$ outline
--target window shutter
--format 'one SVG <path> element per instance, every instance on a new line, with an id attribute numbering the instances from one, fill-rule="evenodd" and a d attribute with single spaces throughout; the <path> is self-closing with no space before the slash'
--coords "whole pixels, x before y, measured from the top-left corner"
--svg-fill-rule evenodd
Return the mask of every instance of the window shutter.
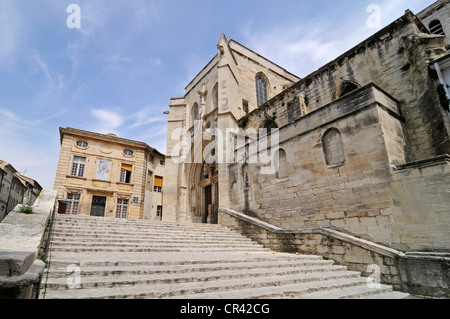
<path id="1" fill-rule="evenodd" d="M 132 166 L 130 165 L 122 164 L 121 168 L 124 170 L 129 171 L 127 172 L 132 172 Z"/>
<path id="2" fill-rule="evenodd" d="M 155 180 L 154 185 L 156 187 L 161 187 L 162 189 L 163 185 L 163 177 L 155 176 Z"/>

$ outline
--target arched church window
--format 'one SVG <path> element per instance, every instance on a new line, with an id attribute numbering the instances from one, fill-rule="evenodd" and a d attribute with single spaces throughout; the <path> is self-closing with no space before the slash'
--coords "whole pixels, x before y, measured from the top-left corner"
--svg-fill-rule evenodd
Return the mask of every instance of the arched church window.
<path id="1" fill-rule="evenodd" d="M 218 84 L 216 84 L 213 90 L 214 107 L 217 108 L 218 108 L 219 104 L 219 95 Z"/>
<path id="2" fill-rule="evenodd" d="M 194 123 L 195 121 L 199 121 L 200 120 L 199 107 L 197 103 L 195 103 L 193 107 L 193 119 Z"/>
<path id="3" fill-rule="evenodd" d="M 443 29 L 443 27 L 440 21 L 438 20 L 434 20 L 430 23 L 429 28 L 429 29 L 432 34 L 439 35 L 445 35 L 445 33 Z"/>
<path id="4" fill-rule="evenodd" d="M 344 150 L 341 133 L 336 129 L 332 128 L 325 132 L 322 138 L 322 144 L 326 165 L 330 167 L 335 167 L 343 165 L 345 162 L 345 157 Z"/>
<path id="5" fill-rule="evenodd" d="M 260 74 L 261 75 L 257 75 L 255 80 L 256 84 L 256 88 L 257 102 L 258 107 L 264 104 L 268 101 L 268 94 L 267 89 L 268 87 L 266 79 Z"/>

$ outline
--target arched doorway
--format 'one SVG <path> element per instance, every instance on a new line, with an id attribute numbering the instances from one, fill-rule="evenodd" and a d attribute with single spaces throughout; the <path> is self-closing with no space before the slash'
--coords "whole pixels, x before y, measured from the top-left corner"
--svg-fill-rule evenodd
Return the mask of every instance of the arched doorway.
<path id="1" fill-rule="evenodd" d="M 195 223 L 202 223 L 217 224 L 218 222 L 219 192 L 218 185 L 218 167 L 216 163 L 210 164 L 205 163 L 202 165 L 196 165 L 196 166 L 193 172 L 190 194 L 190 201 L 192 220 Z"/>

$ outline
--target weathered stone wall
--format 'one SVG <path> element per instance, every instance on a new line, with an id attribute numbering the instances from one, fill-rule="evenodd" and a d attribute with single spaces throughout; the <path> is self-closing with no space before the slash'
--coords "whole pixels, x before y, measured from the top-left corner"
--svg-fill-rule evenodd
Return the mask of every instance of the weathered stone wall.
<path id="1" fill-rule="evenodd" d="M 437 99 L 437 88 L 435 79 L 429 73 L 428 62 L 446 54 L 444 37 L 429 35 L 425 27 L 409 12 L 404 16 L 344 54 L 317 70 L 277 96 L 260 109 L 252 113 L 247 127 L 258 128 L 262 127 L 267 115 L 271 116 L 275 115 L 275 121 L 280 128 L 297 118 L 289 116 L 288 108 L 297 98 L 302 97 L 308 113 L 323 107 L 339 97 L 343 85 L 350 83 L 360 86 L 374 83 L 399 101 L 405 121 L 406 129 L 411 149 L 409 156 L 413 159 L 419 160 L 443 154 L 450 153 L 450 141 L 448 137 L 448 118 L 445 114 Z"/>
<path id="2" fill-rule="evenodd" d="M 412 294 L 445 298 L 450 297 L 450 278 L 449 274 L 450 266 L 450 254 L 428 253 L 405 253 L 361 239 L 361 238 L 325 228 L 307 228 L 300 230 L 291 230 L 283 229 L 231 210 L 221 209 L 219 213 L 219 223 L 224 225 L 249 237 L 268 248 L 283 252 L 319 255 L 326 259 L 330 259 L 341 265 L 346 265 L 348 269 L 361 272 L 363 276 L 373 277 L 378 275 L 381 283 L 392 285 L 397 290 L 406 291 Z"/>
<path id="3" fill-rule="evenodd" d="M 239 164 L 229 165 L 230 208 L 241 211 L 282 228 L 295 229 L 306 227 L 331 227 L 360 236 L 369 240 L 404 250 L 415 249 L 431 251 L 444 251 L 450 249 L 448 230 L 449 206 L 448 197 L 450 181 L 448 171 L 448 161 L 444 158 L 438 162 L 428 161 L 429 169 L 411 168 L 413 172 L 403 174 L 414 174 L 419 179 L 410 183 L 402 178 L 402 172 L 393 170 L 396 166 L 409 160 L 409 151 L 404 120 L 400 114 L 398 103 L 376 86 L 370 85 L 353 92 L 323 108 L 314 111 L 295 122 L 284 126 L 280 130 L 280 148 L 286 152 L 288 176 L 284 178 L 277 178 L 276 174 L 261 174 L 261 164 Z M 345 161 L 340 165 L 327 165 L 326 153 L 323 147 L 323 136 L 331 129 L 340 131 Z M 429 219 L 424 217 L 424 213 L 431 214 Z M 244 182 L 247 173 L 248 185 Z"/>
<path id="4" fill-rule="evenodd" d="M 450 1 L 446 0 L 438 0 L 427 8 L 417 14 L 417 15 L 427 28 L 429 28 L 430 24 L 433 20 L 439 20 L 443 28 L 445 34 L 447 35 L 446 40 L 446 44 L 450 46 Z"/>
<path id="5" fill-rule="evenodd" d="M 268 119 L 274 120 L 280 129 L 280 147 L 287 153 L 288 177 L 279 179 L 275 174 L 261 175 L 261 164 L 229 165 L 230 207 L 284 228 L 319 227 L 331 227 L 358 235 L 369 240 L 404 250 L 415 249 L 431 251 L 445 251 L 450 249 L 448 238 L 450 204 L 447 199 L 449 191 L 448 161 L 431 163 L 432 169 L 425 170 L 414 168 L 410 173 L 422 180 L 409 184 L 395 168 L 411 161 L 428 159 L 438 155 L 450 153 L 449 119 L 439 103 L 434 76 L 428 69 L 428 62 L 445 53 L 443 38 L 426 34 L 428 30 L 408 11 L 404 16 L 348 52 L 307 77 L 250 114 L 246 128 L 255 130 L 264 126 Z M 329 130 L 339 131 L 341 141 L 327 145 L 323 140 Z M 363 87 L 350 93 L 345 92 L 349 85 Z M 244 175 L 248 171 L 249 185 L 245 186 Z M 335 145 L 341 145 L 343 149 L 339 151 Z M 330 157 L 327 152 L 338 152 Z M 348 93 L 341 98 L 339 92 Z M 301 108 L 294 113 L 293 107 Z"/>
<path id="6" fill-rule="evenodd" d="M 335 227 L 348 230 L 356 234 L 366 234 L 368 225 L 377 225 L 376 218 L 381 222 L 390 222 L 381 217 L 387 208 L 391 207 L 390 191 L 387 182 L 389 178 L 389 160 L 385 145 L 382 126 L 379 115 L 382 110 L 377 103 L 376 96 L 377 88 L 369 86 L 357 91 L 346 98 L 338 100 L 324 108 L 310 113 L 296 122 L 280 129 L 280 148 L 287 152 L 288 174 L 286 178 L 278 179 L 273 175 L 260 175 L 260 166 L 256 164 L 248 164 L 249 178 L 249 186 L 245 190 L 240 177 L 242 169 L 238 164 L 230 166 L 231 174 L 230 183 L 237 182 L 230 187 L 234 205 L 230 208 L 240 211 L 252 212 L 262 219 L 282 228 L 321 227 Z M 321 138 L 330 129 L 338 130 L 341 134 L 343 151 L 346 160 L 339 166 L 327 166 Z M 392 240 L 384 235 L 377 240 Z"/>
<path id="7" fill-rule="evenodd" d="M 450 251 L 450 156 L 446 155 L 431 159 L 407 164 L 392 172 L 392 176 L 389 186 L 392 196 L 393 205 L 391 209 L 393 222 L 390 228 L 398 243 L 397 247 L 404 250 L 428 251 Z"/>

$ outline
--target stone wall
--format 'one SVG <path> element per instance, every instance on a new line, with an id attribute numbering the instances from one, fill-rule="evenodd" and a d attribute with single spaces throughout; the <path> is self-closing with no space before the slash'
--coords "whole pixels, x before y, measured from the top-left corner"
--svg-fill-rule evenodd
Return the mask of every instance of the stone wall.
<path id="1" fill-rule="evenodd" d="M 407 250 L 448 252 L 450 248 L 450 155 L 445 155 L 426 160 L 409 163 L 398 167 L 392 171 L 392 178 L 389 183 L 393 204 L 391 208 L 393 223 L 390 227 L 392 232 L 397 238 L 399 249 Z"/>
<path id="2" fill-rule="evenodd" d="M 449 195 L 450 191 L 449 156 L 443 156 L 405 165 L 397 164 L 407 162 L 407 143 L 403 118 L 399 115 L 395 101 L 375 86 L 369 85 L 354 92 L 322 109 L 317 110 L 297 121 L 280 129 L 280 148 L 287 152 L 287 177 L 279 178 L 276 174 L 268 175 L 261 174 L 261 164 L 229 164 L 230 208 L 245 213 L 282 228 L 294 229 L 306 227 L 329 227 L 360 236 L 365 239 L 403 250 L 446 251 L 450 249 L 449 234 Z M 342 146 L 345 159 L 343 163 L 328 165 L 322 141 L 324 135 L 331 129 L 341 132 Z M 246 187 L 244 179 L 245 173 L 250 177 Z"/>
<path id="3" fill-rule="evenodd" d="M 248 116 L 247 131 L 256 130 L 264 126 L 268 119 L 274 121 L 280 129 L 280 147 L 287 155 L 287 176 L 279 179 L 277 174 L 262 174 L 262 164 L 232 164 L 228 166 L 230 206 L 223 206 L 242 212 L 283 228 L 329 227 L 354 234 L 371 241 L 404 250 L 450 251 L 449 232 L 449 184 L 448 162 L 444 155 L 450 153 L 449 118 L 439 103 L 434 74 L 427 68 L 430 61 L 446 53 L 443 37 L 430 35 L 424 26 L 410 11 L 404 16 L 365 41 L 280 94 Z M 429 169 L 413 168 L 406 163 L 428 161 Z M 443 155 L 444 161 L 427 160 Z M 335 132 L 334 138 L 327 142 L 329 132 Z M 249 177 L 247 186 L 244 177 L 245 171 Z M 245 146 L 248 156 L 251 143 Z M 410 174 L 418 179 L 408 181 Z"/>
<path id="4" fill-rule="evenodd" d="M 374 278 L 375 276 L 382 283 L 392 285 L 396 290 L 405 291 L 417 295 L 449 298 L 450 279 L 448 275 L 450 268 L 450 254 L 410 253 L 405 253 L 350 235 L 327 228 L 308 228 L 297 230 L 291 230 L 283 229 L 231 210 L 219 209 L 219 223 L 243 234 L 263 245 L 274 250 L 283 252 L 307 254 L 323 256 L 324 259 L 330 259 L 341 265 L 346 265 L 348 269 L 361 272 L 363 276 Z"/>
<path id="5" fill-rule="evenodd" d="M 49 191 L 43 190 L 33 206 L 33 214 L 26 215 L 19 212 L 19 206 L 8 215 L 0 225 L 0 237 L 2 241 L 0 252 L 0 299 L 31 299 L 33 285 L 38 283 L 44 270 L 45 264 L 40 258 L 39 254 L 42 246 L 45 240 L 44 235 L 51 215 L 54 211 L 56 197 L 57 195 L 56 191 Z"/>
<path id="6" fill-rule="evenodd" d="M 305 112 L 309 113 L 321 108 L 339 98 L 341 94 L 346 92 L 342 88 L 350 83 L 358 87 L 373 83 L 399 101 L 410 145 L 409 154 L 412 160 L 418 160 L 444 154 L 450 153 L 449 120 L 438 101 L 436 77 L 428 68 L 428 63 L 446 54 L 445 43 L 445 37 L 430 35 L 425 27 L 411 12 L 407 11 L 405 15 L 374 35 L 306 77 L 274 98 L 265 105 L 250 114 L 247 127 L 256 128 L 262 127 L 268 115 L 274 117 L 278 127 L 282 127 L 297 119 L 289 110 L 289 106 L 295 103 L 296 99 L 300 98 L 306 106 Z"/>

